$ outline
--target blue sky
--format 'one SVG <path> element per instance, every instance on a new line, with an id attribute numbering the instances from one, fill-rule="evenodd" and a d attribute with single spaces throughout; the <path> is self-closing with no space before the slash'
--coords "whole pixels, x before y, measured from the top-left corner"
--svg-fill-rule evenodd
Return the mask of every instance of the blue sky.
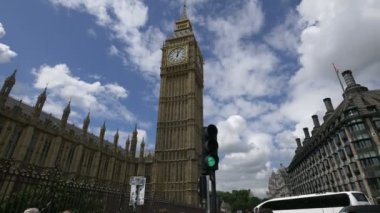
<path id="1" fill-rule="evenodd" d="M 220 154 L 222 158 L 218 175 L 217 190 L 227 190 L 251 188 L 255 195 L 264 196 L 271 171 L 289 163 L 294 153 L 296 136 L 303 138 L 302 127 L 312 128 L 311 115 L 317 114 L 321 119 L 325 112 L 322 99 L 330 96 L 335 107 L 342 99 L 341 91 L 331 64 L 335 62 L 341 70 L 351 69 L 358 83 L 373 89 L 380 88 L 379 74 L 380 66 L 380 28 L 380 3 L 376 1 L 338 0 L 238 0 L 234 1 L 220 0 L 188 0 L 188 14 L 192 22 L 205 59 L 205 77 L 204 106 L 205 124 L 214 123 L 219 127 Z M 2 1 L 0 9 L 0 82 L 16 68 L 18 69 L 16 85 L 11 95 L 34 106 L 37 95 L 48 85 L 48 99 L 44 110 L 60 118 L 63 109 L 71 97 L 73 109 L 69 121 L 80 127 L 87 112 L 91 112 L 90 130 L 97 135 L 101 124 L 106 121 L 107 137 L 111 142 L 116 129 L 120 132 L 119 144 L 124 147 L 124 142 L 137 122 L 140 139 L 145 138 L 148 149 L 154 150 L 161 53 L 162 42 L 173 32 L 174 22 L 179 17 L 183 1 L 163 0 L 154 1 L 120 0 L 41 0 L 29 1 Z"/>

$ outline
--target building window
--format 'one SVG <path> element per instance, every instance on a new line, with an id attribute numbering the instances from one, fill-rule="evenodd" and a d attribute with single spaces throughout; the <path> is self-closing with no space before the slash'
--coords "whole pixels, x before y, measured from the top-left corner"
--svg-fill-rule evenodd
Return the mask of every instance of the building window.
<path id="1" fill-rule="evenodd" d="M 354 144 L 355 149 L 359 151 L 360 150 L 371 148 L 373 147 L 373 143 L 371 139 L 365 139 L 363 140 L 355 141 Z"/>
<path id="2" fill-rule="evenodd" d="M 349 165 L 351 165 L 352 170 L 355 174 L 359 174 L 360 172 L 358 167 L 356 163 L 357 162 L 353 162 Z"/>
<path id="3" fill-rule="evenodd" d="M 379 130 L 380 132 L 380 117 L 374 117 L 372 120 L 374 125 L 378 132 Z"/>
<path id="4" fill-rule="evenodd" d="M 358 115 L 359 113 L 357 109 L 355 108 L 350 108 L 352 109 L 347 109 L 349 110 L 345 111 L 344 115 L 345 113 L 345 117 L 349 117 Z"/>
<path id="5" fill-rule="evenodd" d="M 340 148 L 339 153 L 338 151 L 341 160 L 344 161 L 347 159 L 345 154 L 343 150 L 341 149 Z"/>
<path id="6" fill-rule="evenodd" d="M 361 192 L 367 193 L 366 192 L 366 191 L 363 181 L 358 181 L 359 187 Z"/>
<path id="7" fill-rule="evenodd" d="M 345 172 L 347 177 L 352 177 L 352 174 L 350 169 L 348 165 L 344 167 Z"/>
<path id="8" fill-rule="evenodd" d="M 48 137 L 45 141 L 45 143 L 42 150 L 39 160 L 39 165 L 44 165 L 46 159 L 51 145 L 52 140 L 51 137 Z"/>
<path id="9" fill-rule="evenodd" d="M 365 167 L 376 166 L 380 165 L 380 157 L 370 157 L 372 158 L 368 158 L 362 159 L 360 160 L 364 168 Z"/>
<path id="10" fill-rule="evenodd" d="M 22 130 L 16 127 L 7 145 L 5 151 L 4 149 L 4 154 L 5 158 L 10 159 L 12 156 L 15 150 L 18 140 L 21 135 Z"/>
<path id="11" fill-rule="evenodd" d="M 349 145 L 346 145 L 345 148 L 346 154 L 350 157 L 354 156 L 353 155 L 351 148 Z"/>
<path id="12" fill-rule="evenodd" d="M 40 134 L 38 133 L 40 132 L 34 131 L 33 135 L 32 136 L 31 140 L 24 159 L 24 162 L 28 162 L 30 161 L 34 151 L 37 141 L 38 138 Z"/>
<path id="13" fill-rule="evenodd" d="M 65 167 L 67 171 L 68 169 L 69 171 L 74 155 L 75 149 L 75 145 L 71 145 L 71 147 L 70 147 L 66 163 Z"/>
<path id="14" fill-rule="evenodd" d="M 91 170 L 92 163 L 94 156 L 94 152 L 90 152 L 90 155 L 88 159 L 87 166 L 87 174 L 91 173 L 90 172 L 90 168 Z"/>
<path id="15" fill-rule="evenodd" d="M 359 123 L 352 124 L 349 126 L 348 127 L 349 132 L 351 133 L 353 141 L 354 140 L 358 140 L 365 139 L 369 138 L 369 135 L 365 125 L 361 122 L 357 122 Z"/>
<path id="16" fill-rule="evenodd" d="M 380 191 L 380 178 L 371 178 L 373 179 L 368 179 L 368 183 L 369 187 L 374 189 L 378 191 Z"/>

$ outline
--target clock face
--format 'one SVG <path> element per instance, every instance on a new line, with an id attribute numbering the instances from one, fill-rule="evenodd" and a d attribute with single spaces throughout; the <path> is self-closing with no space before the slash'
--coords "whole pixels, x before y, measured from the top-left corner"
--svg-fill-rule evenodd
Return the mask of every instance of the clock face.
<path id="1" fill-rule="evenodd" d="M 179 48 L 176 48 L 170 51 L 168 57 L 169 62 L 174 63 L 179 63 L 185 60 L 186 58 L 186 49 L 182 47 L 177 47 Z"/>

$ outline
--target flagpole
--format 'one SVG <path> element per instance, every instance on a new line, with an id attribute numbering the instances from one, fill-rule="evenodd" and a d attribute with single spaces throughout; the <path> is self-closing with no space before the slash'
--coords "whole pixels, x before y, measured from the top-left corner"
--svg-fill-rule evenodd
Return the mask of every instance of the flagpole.
<path id="1" fill-rule="evenodd" d="M 335 71 L 340 84 L 343 92 L 344 94 L 344 89 L 343 85 L 339 76 L 339 71 L 337 67 L 336 67 L 334 63 L 332 63 L 333 66 Z"/>

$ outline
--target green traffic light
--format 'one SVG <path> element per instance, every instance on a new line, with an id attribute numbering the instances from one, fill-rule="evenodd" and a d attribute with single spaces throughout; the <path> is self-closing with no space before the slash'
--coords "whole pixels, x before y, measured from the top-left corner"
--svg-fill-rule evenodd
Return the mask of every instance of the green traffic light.
<path id="1" fill-rule="evenodd" d="M 207 159 L 208 166 L 211 167 L 215 166 L 216 161 L 215 161 L 214 157 L 210 156 L 208 156 Z"/>

